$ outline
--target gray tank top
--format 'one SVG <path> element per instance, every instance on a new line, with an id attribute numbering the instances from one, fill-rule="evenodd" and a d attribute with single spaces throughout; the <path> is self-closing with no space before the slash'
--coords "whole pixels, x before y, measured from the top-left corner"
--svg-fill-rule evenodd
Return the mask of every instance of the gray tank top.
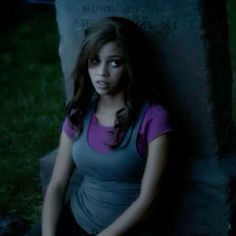
<path id="1" fill-rule="evenodd" d="M 100 153 L 89 146 L 88 141 L 88 130 L 94 111 L 95 106 L 88 112 L 84 119 L 83 128 L 79 136 L 75 141 L 72 148 L 72 157 L 82 178 L 81 185 L 71 194 L 70 201 L 72 211 L 76 221 L 84 230 L 90 234 L 97 234 L 112 223 L 117 218 L 136 200 L 140 192 L 141 182 L 146 162 L 145 158 L 141 157 L 137 150 L 137 142 L 138 131 L 141 124 L 148 105 L 146 102 L 142 108 L 139 116 L 135 124 L 129 128 L 121 144 L 118 148 L 113 149 L 106 153 Z M 98 134 L 94 134 L 94 139 Z"/>

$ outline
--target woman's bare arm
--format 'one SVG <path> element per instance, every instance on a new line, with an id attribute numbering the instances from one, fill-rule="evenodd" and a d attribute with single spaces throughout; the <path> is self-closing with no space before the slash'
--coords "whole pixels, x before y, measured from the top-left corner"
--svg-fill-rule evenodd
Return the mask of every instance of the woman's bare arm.
<path id="1" fill-rule="evenodd" d="M 153 204 L 157 198 L 159 187 L 160 179 L 166 165 L 169 143 L 169 135 L 165 134 L 157 138 L 150 143 L 148 147 L 148 154 L 147 161 L 141 185 L 141 191 L 139 196 L 125 212 L 119 217 L 109 226 L 96 236 L 117 236 L 124 235 L 134 226 L 142 220 L 151 212 L 153 208 Z"/>
<path id="2" fill-rule="evenodd" d="M 55 236 L 56 229 L 59 216 L 61 212 L 64 201 L 67 188 L 70 178 L 74 168 L 74 165 L 71 157 L 72 141 L 63 131 L 60 138 L 59 150 L 54 167 L 51 179 L 47 188 L 47 189 L 43 206 L 42 219 L 42 236 Z"/>

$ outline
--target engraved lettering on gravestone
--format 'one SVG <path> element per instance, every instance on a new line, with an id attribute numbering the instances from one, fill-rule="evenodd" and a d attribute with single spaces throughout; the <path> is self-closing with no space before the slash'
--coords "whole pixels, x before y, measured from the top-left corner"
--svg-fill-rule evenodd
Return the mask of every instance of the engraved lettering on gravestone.
<path id="1" fill-rule="evenodd" d="M 167 37 L 171 34 L 169 33 L 177 32 L 178 29 L 176 21 L 169 20 L 162 22 L 159 24 L 148 19 L 144 19 L 146 20 L 134 20 L 139 26 L 145 30 L 149 31 L 153 32 L 151 33 L 157 32 L 157 37 L 160 39 L 162 39 Z M 75 19 L 74 24 L 75 22 L 75 30 L 79 36 L 81 30 L 82 30 L 90 26 L 93 21 L 93 19 L 86 18 L 77 18 L 79 19 Z"/>
<path id="2" fill-rule="evenodd" d="M 79 19 L 75 19 L 75 22 L 74 20 L 76 32 L 82 30 L 80 29 L 84 29 L 90 26 L 93 21 L 92 19 L 85 19 L 81 18 Z"/>
<path id="3" fill-rule="evenodd" d="M 135 20 L 133 21 L 143 29 L 145 30 L 156 31 L 158 29 L 158 25 L 154 22 L 153 22 L 148 19 L 143 19 L 141 20 L 137 19 L 139 20 Z"/>
<path id="4" fill-rule="evenodd" d="M 121 10 L 122 13 L 131 14 L 142 14 L 151 16 L 155 15 L 154 16 L 162 14 L 165 12 L 169 12 L 170 10 L 170 8 L 168 7 L 148 7 L 132 6 L 124 6 L 126 7 L 122 7 Z"/>
<path id="5" fill-rule="evenodd" d="M 135 14 L 139 14 L 151 16 L 154 16 L 166 14 L 168 12 L 170 12 L 170 8 L 168 7 L 156 7 L 134 6 L 115 7 L 112 5 L 83 5 L 82 8 L 83 12 L 88 13 L 116 13 Z"/>
<path id="6" fill-rule="evenodd" d="M 82 5 L 82 11 L 87 14 L 105 13 L 109 13 L 111 15 L 118 15 L 121 13 L 130 15 L 134 14 L 139 16 L 140 20 L 134 20 L 139 26 L 146 30 L 153 32 L 157 32 L 157 38 L 162 39 L 168 37 L 170 33 L 177 32 L 178 30 L 177 23 L 173 20 L 169 20 L 168 14 L 170 15 L 171 8 L 167 6 L 158 7 L 134 6 L 130 5 L 122 7 L 117 7 L 110 5 Z M 75 30 L 79 36 L 80 31 L 89 26 L 93 20 L 86 18 L 78 18 L 74 20 L 75 26 Z M 160 17 L 161 21 L 154 21 L 151 19 L 153 16 Z M 184 27 L 183 24 L 190 24 L 181 22 L 181 28 Z M 180 26 L 180 22 L 178 22 L 178 26 Z"/>
<path id="7" fill-rule="evenodd" d="M 109 5 L 83 5 L 82 8 L 85 13 L 116 13 L 118 9 L 113 6 Z"/>

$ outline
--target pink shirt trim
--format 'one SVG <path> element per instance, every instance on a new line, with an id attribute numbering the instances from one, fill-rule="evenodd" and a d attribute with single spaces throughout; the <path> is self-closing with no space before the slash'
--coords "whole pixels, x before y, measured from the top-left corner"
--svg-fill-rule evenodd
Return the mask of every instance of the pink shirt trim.
<path id="1" fill-rule="evenodd" d="M 148 107 L 138 132 L 137 145 L 137 149 L 141 156 L 145 157 L 147 154 L 147 148 L 149 143 L 160 136 L 168 132 L 174 131 L 174 129 L 170 123 L 169 115 L 167 111 L 163 106 L 155 104 Z M 105 143 L 108 137 L 108 131 L 112 130 L 112 127 L 105 127 L 101 125 L 97 122 L 95 114 L 94 114 L 90 123 L 88 134 L 88 142 L 90 146 L 94 149 L 99 152 L 104 153 L 108 152 L 111 149 Z M 63 123 L 62 130 L 64 132 L 68 135 L 69 138 L 74 139 L 77 131 L 76 127 L 72 126 L 68 118 L 66 117 Z M 93 138 L 93 134 L 96 134 L 96 138 Z"/>

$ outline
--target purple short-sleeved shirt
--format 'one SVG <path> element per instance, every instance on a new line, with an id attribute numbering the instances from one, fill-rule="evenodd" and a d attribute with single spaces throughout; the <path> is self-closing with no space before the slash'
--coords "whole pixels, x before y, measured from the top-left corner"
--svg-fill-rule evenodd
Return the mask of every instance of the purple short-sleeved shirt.
<path id="1" fill-rule="evenodd" d="M 147 156 L 147 150 L 148 144 L 158 137 L 165 133 L 170 132 L 174 130 L 169 120 L 169 116 L 167 111 L 164 107 L 160 105 L 154 104 L 149 106 L 146 111 L 139 129 L 137 140 L 137 149 L 141 156 Z M 112 127 L 106 127 L 99 124 L 94 113 L 90 122 L 88 133 L 88 143 L 90 147 L 99 152 L 104 153 L 108 152 L 111 148 L 105 143 L 108 139 L 108 132 L 112 130 Z M 69 138 L 74 139 L 78 130 L 72 125 L 70 123 L 69 119 L 66 117 L 63 124 L 62 131 L 66 133 Z M 96 139 L 92 138 L 94 133 L 96 133 Z"/>

